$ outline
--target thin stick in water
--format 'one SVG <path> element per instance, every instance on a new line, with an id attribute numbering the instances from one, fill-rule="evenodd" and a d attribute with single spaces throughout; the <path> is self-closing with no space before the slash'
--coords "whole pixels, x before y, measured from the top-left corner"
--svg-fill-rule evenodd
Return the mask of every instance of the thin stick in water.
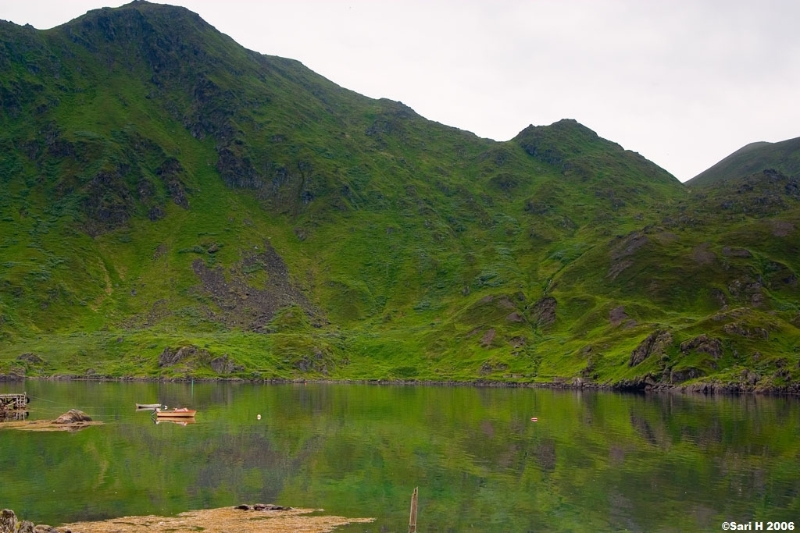
<path id="1" fill-rule="evenodd" d="M 412 493 L 409 526 L 409 533 L 416 533 L 417 517 L 418 490 L 416 486 Z"/>

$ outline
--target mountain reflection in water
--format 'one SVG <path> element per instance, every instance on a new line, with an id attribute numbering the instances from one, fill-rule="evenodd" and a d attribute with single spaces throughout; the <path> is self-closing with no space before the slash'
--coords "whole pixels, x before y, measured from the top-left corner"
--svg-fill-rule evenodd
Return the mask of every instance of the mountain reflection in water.
<path id="1" fill-rule="evenodd" d="M 323 509 L 329 514 L 378 518 L 369 530 L 401 530 L 407 526 L 410 494 L 418 485 L 420 531 L 633 530 L 718 530 L 722 521 L 768 517 L 772 522 L 797 520 L 800 489 L 800 401 L 793 398 L 642 395 L 536 389 L 308 384 L 300 385 L 113 383 L 29 381 L 23 384 L 0 383 L 0 392 L 24 390 L 35 400 L 30 405 L 30 420 L 46 420 L 74 407 L 105 423 L 74 434 L 36 434 L 0 429 L 0 497 L 4 506 L 37 523 L 56 524 L 131 515 L 173 515 L 184 511 L 259 502 Z M 199 410 L 196 420 L 157 421 L 132 408 L 142 397 Z M 363 526 L 352 525 L 341 531 L 363 531 Z"/>

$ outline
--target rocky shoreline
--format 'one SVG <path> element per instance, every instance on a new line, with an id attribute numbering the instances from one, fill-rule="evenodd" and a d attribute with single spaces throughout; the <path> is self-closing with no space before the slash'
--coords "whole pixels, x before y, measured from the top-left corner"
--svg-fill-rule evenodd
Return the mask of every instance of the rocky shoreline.
<path id="1" fill-rule="evenodd" d="M 234 377 L 200 378 L 191 377 L 167 378 L 127 376 L 117 377 L 112 376 L 56 374 L 51 376 L 23 376 L 15 374 L 0 374 L 0 382 L 9 382 L 29 380 L 115 382 L 211 383 L 216 382 L 236 382 L 258 384 L 299 384 L 304 383 L 421 386 L 471 387 L 521 388 L 565 389 L 576 390 L 596 390 L 622 392 L 653 393 L 671 393 L 717 395 L 740 395 L 744 394 L 786 396 L 800 395 L 800 383 L 793 383 L 782 386 L 761 386 L 745 382 L 726 382 L 717 381 L 682 384 L 670 384 L 655 380 L 649 375 L 639 378 L 611 383 L 599 383 L 581 378 L 565 378 L 555 377 L 551 382 L 517 382 L 493 381 L 479 378 L 471 381 L 453 381 L 373 379 L 354 380 L 316 379 L 299 378 L 291 379 L 250 379 Z"/>

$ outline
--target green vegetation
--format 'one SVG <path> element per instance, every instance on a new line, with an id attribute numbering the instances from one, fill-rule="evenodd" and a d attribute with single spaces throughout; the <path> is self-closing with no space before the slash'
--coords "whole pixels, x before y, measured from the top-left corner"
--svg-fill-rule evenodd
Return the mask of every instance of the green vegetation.
<path id="1" fill-rule="evenodd" d="M 509 142 L 495 142 L 426 120 L 399 102 L 369 99 L 337 86 L 294 61 L 247 51 L 185 9 L 139 2 L 116 9 L 101 9 L 47 32 L 0 22 L 0 256 L 0 373 L 24 375 L 199 377 L 572 383 L 629 388 L 710 384 L 721 389 L 797 390 L 800 311 L 797 301 L 799 180 L 773 171 L 725 181 L 712 188 L 688 190 L 664 170 L 571 120 L 526 129 Z M 653 350 L 641 344 L 656 331 L 669 332 L 669 341 Z M 175 352 L 187 356 L 167 362 L 163 355 Z M 44 362 L 31 364 L 25 353 L 37 354 Z"/>
<path id="2" fill-rule="evenodd" d="M 748 144 L 688 181 L 686 185 L 692 187 L 703 187 L 713 185 L 725 180 L 744 177 L 771 169 L 790 176 L 797 176 L 800 171 L 800 138 L 795 138 L 776 143 L 758 142 Z"/>

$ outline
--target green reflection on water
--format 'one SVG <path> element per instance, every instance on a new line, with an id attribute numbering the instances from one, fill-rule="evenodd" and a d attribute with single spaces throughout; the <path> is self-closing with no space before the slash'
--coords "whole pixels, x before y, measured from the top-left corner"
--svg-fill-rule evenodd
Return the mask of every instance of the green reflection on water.
<path id="1" fill-rule="evenodd" d="M 185 510 L 259 502 L 325 509 L 328 513 L 379 518 L 376 524 L 352 526 L 346 531 L 405 531 L 412 488 L 420 486 L 419 519 L 420 531 L 656 531 L 718 530 L 723 520 L 797 521 L 800 515 L 800 403 L 796 399 L 755 397 L 719 398 L 673 395 L 636 396 L 607 393 L 520 389 L 299 384 L 295 385 L 116 383 L 30 381 L 23 384 L 0 384 L 0 392 L 27 391 L 32 398 L 30 419 L 50 419 L 75 407 L 106 423 L 75 433 L 34 433 L 0 430 L 0 507 L 13 509 L 23 518 L 51 524 L 128 515 L 174 514 Z M 198 408 L 195 425 L 155 424 L 148 413 L 134 411 L 136 402 Z"/>

